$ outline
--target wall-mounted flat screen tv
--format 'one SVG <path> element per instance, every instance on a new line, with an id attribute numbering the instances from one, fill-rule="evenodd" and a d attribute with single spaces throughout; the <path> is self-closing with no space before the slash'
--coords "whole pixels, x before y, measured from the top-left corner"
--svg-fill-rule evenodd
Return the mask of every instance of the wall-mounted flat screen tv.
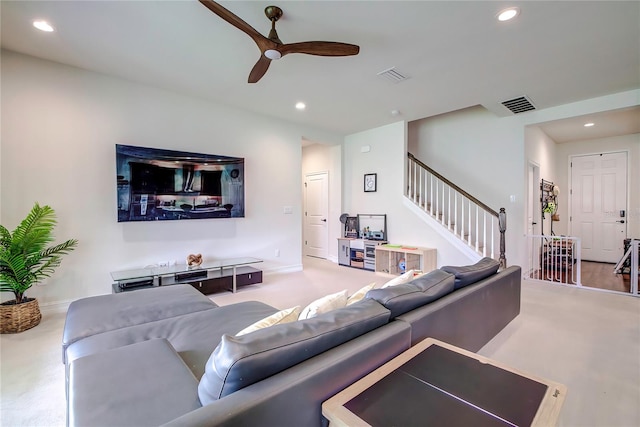
<path id="1" fill-rule="evenodd" d="M 118 222 L 218 218 L 231 218 L 244 217 L 244 158 L 211 155 L 116 144 Z"/>

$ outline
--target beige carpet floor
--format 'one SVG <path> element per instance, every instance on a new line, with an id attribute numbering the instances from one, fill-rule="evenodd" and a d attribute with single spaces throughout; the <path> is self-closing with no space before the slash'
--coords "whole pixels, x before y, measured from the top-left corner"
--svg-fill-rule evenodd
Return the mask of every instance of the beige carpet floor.
<path id="1" fill-rule="evenodd" d="M 563 383 L 569 388 L 559 421 L 559 426 L 640 426 L 640 298 L 528 281 L 523 283 L 521 314 L 479 352 L 523 371 Z M 37 327 L 19 334 L 0 335 L 0 423 L 1 427 L 24 426 L 65 426 L 64 366 L 61 361 L 61 338 L 65 313 L 49 313 L 43 309 L 43 320 Z M 306 258 L 303 272 L 265 275 L 264 283 L 243 288 L 236 294 L 227 293 L 211 295 L 211 299 L 220 305 L 249 300 L 259 300 L 280 308 L 303 305 L 323 295 L 345 289 L 352 292 L 371 282 L 383 283 L 386 279 L 369 272 L 338 266 L 328 261 Z"/>

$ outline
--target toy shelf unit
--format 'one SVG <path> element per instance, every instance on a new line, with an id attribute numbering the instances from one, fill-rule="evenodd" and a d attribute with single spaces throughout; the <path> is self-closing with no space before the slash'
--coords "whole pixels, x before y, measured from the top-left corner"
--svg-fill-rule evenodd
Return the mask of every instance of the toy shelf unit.
<path id="1" fill-rule="evenodd" d="M 375 272 L 385 275 L 396 276 L 410 270 L 417 270 L 426 273 L 436 269 L 437 253 L 436 249 L 401 245 L 393 245 L 387 244 L 376 246 L 375 265 Z"/>
<path id="2" fill-rule="evenodd" d="M 353 218 L 344 213 L 339 220 L 345 224 L 344 231 L 344 237 L 338 238 L 338 264 L 373 271 L 375 270 L 375 266 L 376 246 L 386 243 L 387 230 L 386 223 L 386 214 L 359 214 Z"/>
<path id="3" fill-rule="evenodd" d="M 386 214 L 357 214 L 357 224 L 359 232 L 359 238 L 374 241 L 387 241 L 387 227 Z"/>
<path id="4" fill-rule="evenodd" d="M 353 239 L 350 243 L 350 266 L 360 268 L 364 268 L 364 260 L 365 256 L 364 247 L 364 241 L 361 239 Z"/>

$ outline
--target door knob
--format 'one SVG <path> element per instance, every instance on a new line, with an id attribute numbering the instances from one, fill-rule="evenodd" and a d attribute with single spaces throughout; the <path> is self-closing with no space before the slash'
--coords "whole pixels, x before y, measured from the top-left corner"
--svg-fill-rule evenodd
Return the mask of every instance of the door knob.
<path id="1" fill-rule="evenodd" d="M 624 224 L 626 222 L 623 220 L 618 220 L 620 221 L 616 221 L 616 222 Z"/>

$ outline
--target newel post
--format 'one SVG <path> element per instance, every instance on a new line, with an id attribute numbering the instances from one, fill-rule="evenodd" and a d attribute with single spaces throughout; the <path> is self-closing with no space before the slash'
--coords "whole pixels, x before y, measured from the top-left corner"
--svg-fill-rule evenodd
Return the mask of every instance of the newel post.
<path id="1" fill-rule="evenodd" d="M 507 227 L 506 214 L 505 208 L 500 208 L 500 213 L 499 211 L 498 219 L 500 235 L 500 252 L 499 261 L 501 270 L 507 268 L 507 261 L 505 255 L 505 232 Z"/>

